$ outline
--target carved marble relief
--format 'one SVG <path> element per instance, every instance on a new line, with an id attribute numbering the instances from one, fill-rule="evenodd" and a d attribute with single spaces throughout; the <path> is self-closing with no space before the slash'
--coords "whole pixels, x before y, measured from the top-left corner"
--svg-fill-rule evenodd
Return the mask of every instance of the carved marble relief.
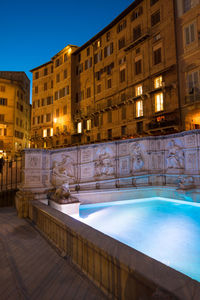
<path id="1" fill-rule="evenodd" d="M 166 159 L 166 163 L 167 169 L 183 169 L 184 167 L 185 158 L 184 155 L 184 151 L 183 151 L 181 143 L 176 139 L 177 140 L 173 139 L 169 142 L 168 146 L 168 150 Z"/>
<path id="2" fill-rule="evenodd" d="M 27 167 L 30 168 L 39 168 L 41 167 L 40 163 L 41 165 L 41 161 L 40 157 L 39 157 L 35 155 L 32 155 L 28 157 L 28 162 Z"/>
<path id="3" fill-rule="evenodd" d="M 144 166 L 144 160 L 142 146 L 137 142 L 136 142 L 132 144 L 130 148 L 131 167 L 131 169 L 132 173 L 139 172 L 137 171 L 142 171 Z"/>
<path id="4" fill-rule="evenodd" d="M 97 158 L 95 162 L 95 177 L 113 176 L 115 172 L 114 162 L 113 157 L 114 156 L 112 151 L 109 147 L 105 146 L 99 148 L 96 153 L 97 157 Z"/>
<path id="5" fill-rule="evenodd" d="M 52 179 L 51 181 L 54 186 L 63 185 L 61 184 L 69 183 L 67 184 L 74 182 L 75 178 L 75 166 L 74 161 L 70 156 L 63 154 L 62 153 L 62 158 L 61 162 L 55 161 L 53 162 L 52 175 Z"/>

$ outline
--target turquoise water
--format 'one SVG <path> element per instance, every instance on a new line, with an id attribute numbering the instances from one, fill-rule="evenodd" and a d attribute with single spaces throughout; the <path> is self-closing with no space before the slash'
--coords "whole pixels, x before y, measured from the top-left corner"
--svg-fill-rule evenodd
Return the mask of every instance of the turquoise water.
<path id="1" fill-rule="evenodd" d="M 162 198 L 152 198 L 138 201 L 134 200 L 87 205 L 80 206 L 79 215 L 73 216 L 77 219 L 106 234 L 155 259 L 181 272 L 200 282 L 200 206 L 197 204 L 186 203 L 179 201 L 166 200 Z"/>

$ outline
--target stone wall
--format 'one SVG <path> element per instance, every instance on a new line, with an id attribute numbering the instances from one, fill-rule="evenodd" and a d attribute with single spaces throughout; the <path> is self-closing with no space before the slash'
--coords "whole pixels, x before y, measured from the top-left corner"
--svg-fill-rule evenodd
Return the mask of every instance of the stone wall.
<path id="1" fill-rule="evenodd" d="M 35 194 L 37 199 L 45 199 L 44 192 L 53 187 L 68 183 L 71 191 L 76 190 L 102 189 L 111 188 L 119 188 L 137 186 L 173 186 L 182 189 L 200 188 L 200 157 L 199 153 L 200 139 L 200 130 L 194 130 L 173 135 L 153 137 L 148 137 L 137 139 L 122 140 L 113 142 L 94 144 L 55 150 L 28 149 L 24 151 L 23 160 L 23 180 L 21 189 L 31 191 Z"/>
<path id="2" fill-rule="evenodd" d="M 109 299 L 136 300 L 141 299 L 158 300 L 164 300 L 168 299 L 172 300 L 179 299 L 184 300 L 193 299 L 195 300 L 200 299 L 200 288 L 198 283 L 185 275 L 169 267 L 106 235 L 76 220 L 37 201 L 31 201 L 29 208 L 29 217 L 32 221 L 51 243 L 59 249 L 63 256 L 72 261 L 79 268 L 103 291 L 109 296 Z"/>

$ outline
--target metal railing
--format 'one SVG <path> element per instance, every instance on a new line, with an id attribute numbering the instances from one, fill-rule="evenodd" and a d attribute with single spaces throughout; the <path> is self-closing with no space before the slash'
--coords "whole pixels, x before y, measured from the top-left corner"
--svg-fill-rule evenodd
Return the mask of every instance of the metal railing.
<path id="1" fill-rule="evenodd" d="M 22 161 L 21 156 L 17 158 L 12 160 L 4 160 L 3 165 L 4 166 L 0 166 L 0 207 L 7 206 L 13 206 L 14 204 L 14 199 L 16 191 L 17 191 L 22 178 L 21 175 L 22 165 Z"/>

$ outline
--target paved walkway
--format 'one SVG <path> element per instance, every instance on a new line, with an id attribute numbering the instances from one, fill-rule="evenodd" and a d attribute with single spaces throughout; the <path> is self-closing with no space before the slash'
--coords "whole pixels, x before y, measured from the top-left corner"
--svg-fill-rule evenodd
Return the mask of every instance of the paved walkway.
<path id="1" fill-rule="evenodd" d="M 55 300 L 64 299 L 71 300 L 75 299 L 80 300 L 84 299 L 87 300 L 93 299 L 97 300 L 106 298 L 78 269 L 65 259 L 59 256 L 57 253 L 48 243 L 26 220 L 20 219 L 16 216 L 16 211 L 12 208 L 0 208 L 0 300 L 34 299 L 41 300 L 51 299 Z"/>

